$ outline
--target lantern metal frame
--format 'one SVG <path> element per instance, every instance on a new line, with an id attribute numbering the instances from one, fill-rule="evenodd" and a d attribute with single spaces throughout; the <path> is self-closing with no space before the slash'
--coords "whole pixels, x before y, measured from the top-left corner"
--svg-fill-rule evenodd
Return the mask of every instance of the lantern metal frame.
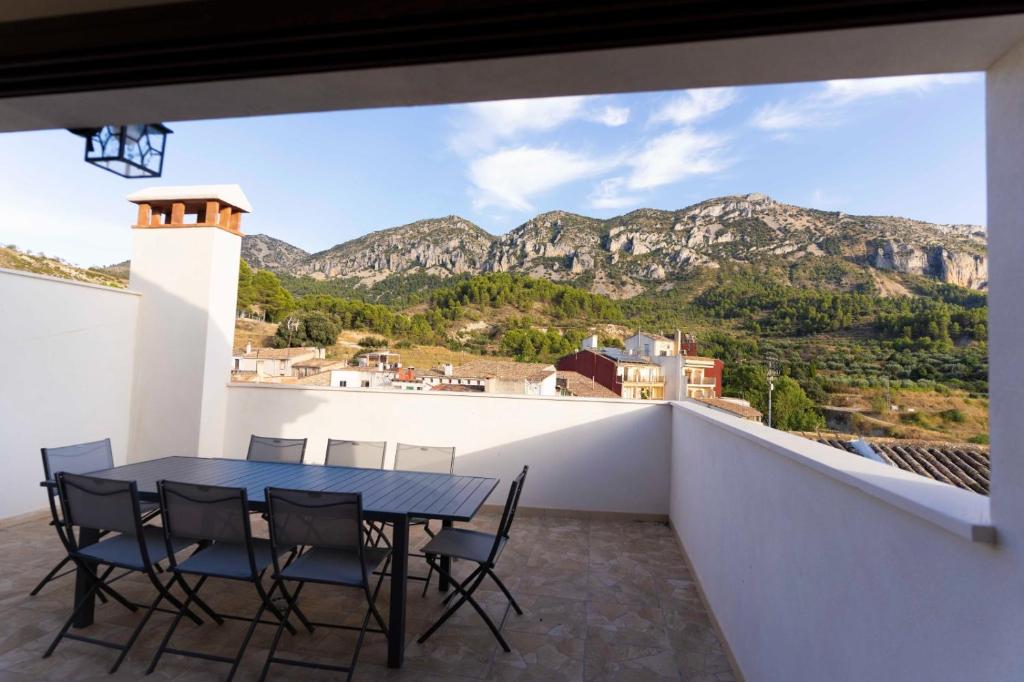
<path id="1" fill-rule="evenodd" d="M 161 123 L 108 125 L 99 128 L 79 129 L 72 129 L 71 132 L 87 139 L 83 159 L 88 163 L 127 179 L 160 177 L 162 173 L 167 137 L 173 131 Z"/>

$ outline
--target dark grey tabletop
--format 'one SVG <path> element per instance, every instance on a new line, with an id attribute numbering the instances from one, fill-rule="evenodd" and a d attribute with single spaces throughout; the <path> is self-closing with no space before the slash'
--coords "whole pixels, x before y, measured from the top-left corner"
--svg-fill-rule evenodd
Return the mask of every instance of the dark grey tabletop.
<path id="1" fill-rule="evenodd" d="M 456 521 L 470 521 L 498 483 L 498 479 L 430 473 L 339 467 L 305 464 L 272 463 L 220 458 L 167 457 L 94 472 L 90 475 L 117 480 L 135 480 L 142 500 L 157 500 L 156 482 L 162 479 L 209 485 L 246 488 L 250 504 L 258 511 L 265 505 L 263 490 L 267 487 L 362 493 L 364 513 L 368 516 L 406 514 L 417 517 Z"/>

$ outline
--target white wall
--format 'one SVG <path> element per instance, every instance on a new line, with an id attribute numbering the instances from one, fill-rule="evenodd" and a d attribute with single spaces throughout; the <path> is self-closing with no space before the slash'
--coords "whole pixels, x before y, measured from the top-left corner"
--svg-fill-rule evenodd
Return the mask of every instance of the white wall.
<path id="1" fill-rule="evenodd" d="M 747 680 L 827 681 L 860 680 L 913 681 L 1024 680 L 1024 572 L 1014 553 L 1001 546 L 972 541 L 905 507 L 887 501 L 884 494 L 865 492 L 872 479 L 888 489 L 967 517 L 985 518 L 986 498 L 721 413 L 690 403 L 673 405 L 671 517 L 716 617 Z"/>
<path id="2" fill-rule="evenodd" d="M 0 519 L 46 508 L 46 497 L 38 485 L 42 478 L 40 448 L 111 438 L 116 463 L 125 464 L 128 446 L 136 327 L 139 296 L 130 292 L 0 269 L 0 356 L 3 366 L 0 372 L 0 449 L 3 474 L 0 478 Z"/>
<path id="3" fill-rule="evenodd" d="M 218 455 L 224 438 L 223 426 L 226 395 L 223 387 L 230 375 L 241 237 L 217 228 L 132 229 L 131 288 L 143 294 L 139 315 L 137 346 L 138 364 L 133 402 L 134 412 L 131 452 L 132 460 L 187 454 Z"/>
<path id="4" fill-rule="evenodd" d="M 322 462 L 328 438 L 389 441 L 388 463 L 390 467 L 396 442 L 429 445 L 453 445 L 457 448 L 456 473 L 497 477 L 503 481 L 491 503 L 500 503 L 508 483 L 524 465 L 531 465 L 530 478 L 522 496 L 524 506 L 667 515 L 669 494 L 668 471 L 670 408 L 665 404 L 629 401 L 452 394 L 439 392 L 355 391 L 310 387 L 235 384 L 228 388 L 229 397 L 225 457 L 244 457 L 250 435 L 309 437 L 308 461 Z"/>

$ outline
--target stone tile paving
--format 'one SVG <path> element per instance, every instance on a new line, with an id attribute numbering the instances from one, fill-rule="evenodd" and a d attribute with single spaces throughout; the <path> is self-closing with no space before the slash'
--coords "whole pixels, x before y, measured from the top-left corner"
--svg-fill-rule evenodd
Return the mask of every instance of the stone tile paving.
<path id="1" fill-rule="evenodd" d="M 381 635 L 367 634 L 355 678 L 363 680 L 512 680 L 681 680 L 685 682 L 732 682 L 736 678 L 670 530 L 660 523 L 602 520 L 523 512 L 517 518 L 512 538 L 499 562 L 498 571 L 525 611 L 516 616 L 495 586 L 477 591 L 481 604 L 500 626 L 513 651 L 505 654 L 475 612 L 466 606 L 422 646 L 414 641 L 442 611 L 441 596 L 434 586 L 421 598 L 422 582 L 409 583 L 406 665 L 402 670 L 386 669 L 386 644 Z M 140 679 L 172 616 L 155 614 L 117 675 L 106 675 L 117 652 L 66 639 L 49 660 L 40 657 L 69 611 L 74 578 L 63 578 L 32 598 L 28 592 L 62 554 L 55 532 L 42 520 L 0 530 L 0 681 Z M 302 595 L 302 603 L 312 619 L 359 624 L 363 613 L 360 592 L 309 584 Z M 322 629 L 283 639 L 282 650 L 296 656 L 327 657 L 344 664 L 353 649 L 355 632 Z M 233 655 L 246 624 L 230 621 L 223 626 L 195 626 L 185 620 L 175 634 L 174 645 Z M 151 680 L 219 680 L 227 673 L 226 665 L 166 655 Z M 223 581 L 203 589 L 212 605 L 224 612 L 249 615 L 257 606 L 251 586 Z M 96 624 L 83 633 L 124 641 L 138 617 L 115 604 L 97 605 Z M 274 629 L 261 626 L 249 647 L 238 679 L 257 679 Z M 118 589 L 135 601 L 149 601 L 152 588 L 146 579 L 132 576 L 118 582 Z M 337 674 L 277 666 L 271 670 L 271 679 L 333 679 Z M 497 524 L 497 515 L 483 512 L 472 526 L 491 531 Z M 410 572 L 420 575 L 427 573 L 421 560 L 412 557 Z M 378 601 L 381 611 L 387 615 L 388 587 L 385 583 Z M 473 567 L 466 562 L 455 562 L 456 575 L 466 575 Z M 414 529 L 413 547 L 425 544 L 421 529 Z"/>

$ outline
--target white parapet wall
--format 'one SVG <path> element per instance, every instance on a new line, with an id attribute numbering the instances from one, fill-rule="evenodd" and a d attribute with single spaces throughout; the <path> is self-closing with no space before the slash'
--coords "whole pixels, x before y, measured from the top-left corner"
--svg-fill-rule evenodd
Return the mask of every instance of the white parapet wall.
<path id="1" fill-rule="evenodd" d="M 39 485 L 43 475 L 39 448 L 111 438 L 116 464 L 126 462 L 129 435 L 137 317 L 140 297 L 132 292 L 0 269 L 0 356 L 5 364 L 0 374 L 0 448 L 3 474 L 0 478 L 0 520 L 46 508 L 46 497 Z"/>
<path id="2" fill-rule="evenodd" d="M 668 512 L 669 480 L 670 407 L 664 403 L 587 399 L 338 389 L 273 385 L 232 384 L 229 388 L 225 457 L 244 457 L 250 435 L 309 438 L 307 462 L 322 463 L 328 438 L 389 441 L 387 466 L 391 467 L 395 442 L 457 447 L 456 474 L 498 477 L 503 481 L 491 503 L 499 504 L 508 484 L 525 464 L 531 467 L 522 502 L 526 507 L 665 516 Z"/>
<path id="3" fill-rule="evenodd" d="M 713 612 L 747 680 L 829 681 L 860 680 L 1024 680 L 1022 568 L 1012 549 L 1001 545 L 990 524 L 988 498 L 688 402 L 673 405 L 671 518 Z"/>

